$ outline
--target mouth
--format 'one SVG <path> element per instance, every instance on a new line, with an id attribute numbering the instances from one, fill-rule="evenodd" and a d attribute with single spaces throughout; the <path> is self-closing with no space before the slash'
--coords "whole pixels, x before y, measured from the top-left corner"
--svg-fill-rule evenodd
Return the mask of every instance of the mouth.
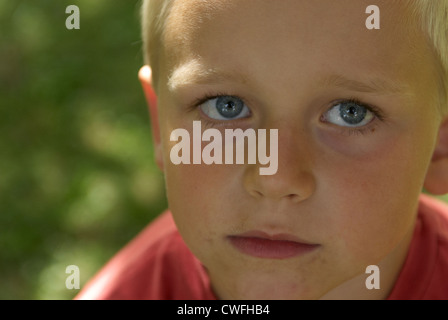
<path id="1" fill-rule="evenodd" d="M 261 231 L 252 231 L 237 235 L 231 235 L 227 237 L 232 246 L 242 253 L 254 257 L 268 259 L 286 259 L 301 256 L 317 249 L 321 245 L 308 243 L 290 234 L 280 234 L 270 235 Z"/>

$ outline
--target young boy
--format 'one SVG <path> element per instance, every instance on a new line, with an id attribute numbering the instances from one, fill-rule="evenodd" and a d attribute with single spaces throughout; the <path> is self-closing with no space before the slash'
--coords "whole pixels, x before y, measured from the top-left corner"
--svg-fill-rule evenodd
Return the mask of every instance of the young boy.
<path id="1" fill-rule="evenodd" d="M 78 295 L 82 299 L 448 299 L 448 206 L 420 193 L 423 188 L 434 194 L 448 193 L 448 85 L 448 1 L 281 0 L 146 0 L 143 6 L 143 31 L 147 64 L 139 74 L 146 94 L 153 123 L 157 164 L 165 174 L 169 209 L 150 225 L 115 257 Z M 274 174 L 260 174 L 261 162 L 237 164 L 193 162 L 172 163 L 180 138 L 172 133 L 180 127 L 191 136 L 191 154 L 199 150 L 194 146 L 199 120 L 201 134 L 211 127 L 214 139 L 232 129 L 266 129 L 272 135 L 278 129 L 278 139 L 266 147 L 272 152 L 278 152 L 276 169 Z M 208 143 L 204 137 L 199 152 L 204 151 Z"/>

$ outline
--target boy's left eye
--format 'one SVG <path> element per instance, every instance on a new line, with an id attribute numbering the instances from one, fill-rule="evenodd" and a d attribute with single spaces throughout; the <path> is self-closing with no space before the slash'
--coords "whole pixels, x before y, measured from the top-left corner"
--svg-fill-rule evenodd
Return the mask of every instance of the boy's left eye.
<path id="1" fill-rule="evenodd" d="M 374 119 L 375 115 L 369 108 L 358 103 L 353 101 L 345 101 L 339 103 L 335 105 L 323 115 L 323 119 L 325 122 L 329 122 L 336 125 L 347 127 L 361 127 L 369 123 Z"/>
<path id="2" fill-rule="evenodd" d="M 199 107 L 203 113 L 212 119 L 217 120 L 232 120 L 246 117 L 250 115 L 250 110 L 244 103 L 240 98 L 233 96 L 229 96 L 220 96 L 213 98 L 209 99 L 200 105 Z"/>

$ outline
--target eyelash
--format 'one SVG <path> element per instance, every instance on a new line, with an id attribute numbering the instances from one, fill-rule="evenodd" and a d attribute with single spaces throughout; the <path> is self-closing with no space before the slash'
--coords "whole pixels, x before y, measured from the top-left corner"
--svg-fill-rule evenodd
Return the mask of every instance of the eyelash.
<path id="1" fill-rule="evenodd" d="M 200 105 L 201 105 L 207 101 L 210 100 L 218 98 L 222 96 L 231 96 L 239 99 L 245 103 L 246 105 L 246 100 L 237 95 L 229 93 L 223 92 L 212 92 L 214 93 L 209 93 L 202 96 L 202 97 L 195 100 L 187 110 L 192 111 L 198 109 Z M 211 128 L 218 125 L 222 124 L 222 125 L 231 123 L 234 121 L 242 120 L 243 119 L 229 120 L 225 122 L 204 118 L 200 120 L 204 122 L 204 127 L 207 128 Z"/>
<path id="2" fill-rule="evenodd" d="M 223 92 L 217 92 L 219 93 L 213 92 L 215 93 L 206 94 L 202 96 L 203 97 L 197 99 L 192 103 L 190 108 L 188 108 L 192 110 L 196 108 L 197 108 L 202 104 L 209 100 L 221 97 L 222 96 L 229 96 L 236 97 L 244 102 L 246 101 L 237 95 Z"/>
<path id="3" fill-rule="evenodd" d="M 327 110 L 327 111 L 341 103 L 352 103 L 356 104 L 365 108 L 369 111 L 372 112 L 375 118 L 368 124 L 362 127 L 347 127 L 341 128 L 341 134 L 350 136 L 355 135 L 364 135 L 369 133 L 373 133 L 378 125 L 378 120 L 381 122 L 385 122 L 385 117 L 382 111 L 378 107 L 365 103 L 354 97 L 346 99 L 340 99 L 333 102 L 331 108 Z"/>
<path id="4" fill-rule="evenodd" d="M 369 111 L 373 113 L 375 118 L 382 122 L 385 122 L 385 117 L 382 111 L 378 107 L 365 103 L 354 97 L 346 99 L 340 99 L 333 102 L 331 108 L 326 111 L 343 102 L 348 103 L 352 103 L 356 104 L 365 108 Z M 348 127 L 341 128 L 341 134 L 350 136 L 355 135 L 364 135 L 368 133 L 373 133 L 378 125 L 376 119 L 375 119 L 365 126 L 352 128 Z M 237 95 L 224 92 L 214 92 L 203 95 L 201 98 L 196 99 L 188 108 L 189 111 L 196 110 L 201 105 L 207 101 L 213 99 L 218 98 L 222 96 L 231 96 L 235 97 L 239 99 L 245 103 L 245 99 L 242 98 Z M 220 123 L 220 122 L 209 120 L 211 119 L 202 119 L 206 128 L 212 127 Z"/>

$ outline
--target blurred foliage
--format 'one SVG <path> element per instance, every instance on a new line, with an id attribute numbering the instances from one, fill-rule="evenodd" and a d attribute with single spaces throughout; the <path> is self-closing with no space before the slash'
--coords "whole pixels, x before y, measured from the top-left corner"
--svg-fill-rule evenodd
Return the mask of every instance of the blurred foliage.
<path id="1" fill-rule="evenodd" d="M 149 123 L 143 95 L 137 79 L 137 72 L 142 64 L 138 0 L 0 0 L 0 9 L 0 254 L 0 299 L 71 299 L 79 291 L 65 289 L 66 266 L 73 264 L 79 266 L 81 274 L 81 286 L 117 251 L 167 206 L 164 191 L 162 175 L 154 164 Z M 74 3 L 80 8 L 81 26 L 80 30 L 67 30 L 64 23 L 68 16 L 64 9 Z"/>
<path id="2" fill-rule="evenodd" d="M 81 286 L 116 252 L 167 206 L 162 175 L 156 167 L 153 159 L 151 129 L 143 94 L 137 78 L 138 71 L 142 63 L 138 0 L 0 0 L 0 7 L 0 243 L 0 299 L 71 299 L 79 291 L 65 289 L 66 266 L 73 264 L 79 266 L 81 274 Z M 67 6 L 73 4 L 80 8 L 80 30 L 68 30 L 65 26 Z"/>

